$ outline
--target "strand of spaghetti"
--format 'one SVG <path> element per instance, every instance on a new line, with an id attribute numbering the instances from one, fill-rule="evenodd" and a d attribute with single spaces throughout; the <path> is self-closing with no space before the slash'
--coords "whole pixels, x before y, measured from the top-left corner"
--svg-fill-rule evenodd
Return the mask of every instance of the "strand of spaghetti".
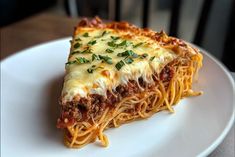
<path id="1" fill-rule="evenodd" d="M 71 138 L 70 138 L 66 135 L 65 134 L 64 141 L 65 145 L 66 145 L 71 148 L 80 148 L 81 145 L 77 145 L 73 144 L 74 145 L 70 146 L 71 140 L 72 142 Z M 76 142 L 77 142 L 77 141 L 76 140 Z"/>
<path id="2" fill-rule="evenodd" d="M 121 102 L 118 103 L 114 109 L 113 113 L 117 113 L 116 112 L 123 103 L 124 102 L 128 100 L 128 98 L 124 98 Z M 132 97 L 134 97 L 133 95 Z M 130 98 L 129 97 L 129 99 L 130 99 Z"/>
<path id="3" fill-rule="evenodd" d="M 115 128 L 118 127 L 117 122 L 116 124 L 116 120 L 117 119 L 113 118 L 113 123 Z"/>
<path id="4" fill-rule="evenodd" d="M 147 105 L 148 105 L 146 101 L 143 101 L 141 107 L 142 110 L 139 112 L 144 116 L 141 118 L 146 118 L 150 116 L 146 113 Z M 142 111 L 142 112 L 141 113 L 141 111 Z"/>
<path id="5" fill-rule="evenodd" d="M 81 124 L 86 127 L 87 127 L 87 128 L 92 126 L 90 123 L 86 122 L 82 122 Z"/>
<path id="6" fill-rule="evenodd" d="M 144 91 L 144 88 L 142 87 L 141 86 L 139 83 L 138 79 L 137 82 L 136 80 L 138 88 L 142 91 Z"/>
<path id="7" fill-rule="evenodd" d="M 91 127 L 87 130 L 81 133 L 77 133 L 79 134 L 76 136 L 80 137 L 85 136 L 87 134 L 91 132 L 91 130 L 93 130 L 98 126 L 93 126 Z"/>
<path id="8" fill-rule="evenodd" d="M 159 90 L 157 90 L 155 91 L 159 93 L 159 99 L 156 105 L 155 106 L 154 110 L 152 111 L 157 111 L 160 106 L 161 105 L 162 105 L 164 101 L 164 97 L 163 93 Z"/>
<path id="9" fill-rule="evenodd" d="M 73 126 L 67 127 L 67 129 L 72 136 L 75 128 L 74 126 L 74 124 Z"/>
<path id="10" fill-rule="evenodd" d="M 162 95 L 160 91 L 157 89 L 154 94 L 155 96 L 154 97 L 154 101 L 152 103 L 157 105 L 155 106 L 158 106 L 157 101 L 158 99 L 161 99 Z M 160 101 L 158 101 L 158 102 L 159 102 Z"/>
<path id="11" fill-rule="evenodd" d="M 70 145 L 71 148 L 74 143 L 77 137 L 78 133 L 78 127 L 76 125 L 74 135 L 72 141 Z"/>
<path id="12" fill-rule="evenodd" d="M 153 93 L 151 93 L 148 97 L 148 99 L 146 99 L 146 103 L 150 105 L 147 106 L 147 110 L 153 110 L 154 106 L 156 106 L 156 103 L 158 99 L 158 97 L 156 93 L 151 94 Z"/>
<path id="13" fill-rule="evenodd" d="M 159 80 L 156 83 L 159 85 L 152 91 L 145 91 L 140 94 L 136 94 L 122 99 L 122 101 L 115 105 L 115 108 L 111 110 L 107 109 L 103 112 L 102 116 L 95 122 L 97 120 L 93 120 L 93 125 L 88 122 L 80 124 L 84 126 L 79 127 L 79 131 L 76 131 L 75 126 L 72 126 L 70 129 L 68 126 L 68 133 L 72 136 L 72 140 L 69 135 L 65 135 L 66 145 L 73 147 L 80 147 L 95 140 L 97 136 L 100 140 L 103 146 L 108 146 L 108 140 L 107 136 L 103 134 L 104 130 L 110 126 L 111 123 L 115 128 L 122 124 L 133 120 L 146 118 L 150 116 L 156 112 L 167 109 L 171 112 L 174 112 L 172 105 L 178 102 L 182 97 L 192 95 L 197 95 L 201 92 L 195 92 L 191 90 L 192 78 L 194 73 L 199 67 L 194 67 L 193 60 L 190 64 L 177 68 L 174 76 L 169 83 L 167 91 L 165 88 L 166 84 Z M 132 110 L 132 112 L 128 113 L 129 110 Z"/>
<path id="14" fill-rule="evenodd" d="M 98 123 L 98 125 L 103 122 L 105 118 L 107 113 L 108 113 L 109 109 L 108 107 L 104 112 L 101 118 Z"/>
<path id="15" fill-rule="evenodd" d="M 139 103 L 145 100 L 146 99 L 148 98 L 144 96 L 141 96 L 141 94 L 137 94 L 142 97 L 141 99 L 136 96 L 132 96 L 136 98 L 136 100 L 134 100 L 130 99 L 130 102 L 133 103 Z M 142 93 L 142 95 L 143 95 L 143 94 Z"/>
<path id="16" fill-rule="evenodd" d="M 92 134 L 90 134 L 87 136 L 82 140 L 76 140 L 73 146 L 71 147 L 82 147 L 82 146 L 87 144 L 90 143 L 91 139 L 92 141 L 95 136 Z"/>
<path id="17" fill-rule="evenodd" d="M 160 94 L 157 104 L 154 109 L 154 111 L 157 111 L 159 107 L 163 105 L 164 101 L 164 97 L 166 96 L 165 91 L 164 89 L 163 91 L 164 88 L 162 83 L 160 81 L 159 84 L 159 89 L 155 90 L 160 92 Z"/>
<path id="18" fill-rule="evenodd" d="M 175 97 L 175 77 L 173 77 L 170 83 L 170 87 L 169 90 L 171 90 L 167 93 L 170 93 L 170 99 L 169 104 L 172 105 L 174 101 Z"/>
<path id="19" fill-rule="evenodd" d="M 99 138 L 102 144 L 102 145 L 106 147 L 108 145 L 108 141 L 107 136 L 103 134 L 103 131 L 108 124 L 110 120 L 109 120 L 102 125 L 101 126 L 99 130 Z"/>
<path id="20" fill-rule="evenodd" d="M 117 115 L 123 112 L 128 109 L 129 109 L 129 107 L 123 106 L 124 107 L 121 106 L 115 113 L 115 115 Z"/>
<path id="21" fill-rule="evenodd" d="M 168 92 L 167 94 L 162 83 L 161 84 L 161 80 L 159 83 L 162 91 L 163 93 L 164 101 L 169 111 L 173 113 L 174 111 L 170 105 L 167 99 L 168 97 Z"/>
<path id="22" fill-rule="evenodd" d="M 177 82 L 176 89 L 177 87 L 179 91 L 178 91 L 176 96 L 175 99 L 174 103 L 178 103 L 180 99 L 182 94 L 182 89 L 183 91 L 182 87 L 183 89 L 183 83 L 182 85 L 181 80 L 180 82 L 178 78 L 176 81 L 176 84 Z"/>
<path id="23" fill-rule="evenodd" d="M 96 125 L 94 125 L 87 130 L 79 134 L 77 134 L 77 137 L 81 137 L 84 136 L 89 133 L 96 128 L 98 127 L 96 126 L 100 124 L 108 111 L 108 107 L 105 111 L 97 125 Z"/>

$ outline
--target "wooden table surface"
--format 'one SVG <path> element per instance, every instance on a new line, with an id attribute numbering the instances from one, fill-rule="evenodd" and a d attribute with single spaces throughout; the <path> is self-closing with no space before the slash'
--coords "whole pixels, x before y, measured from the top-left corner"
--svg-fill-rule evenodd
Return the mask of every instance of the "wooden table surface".
<path id="1" fill-rule="evenodd" d="M 80 19 L 71 18 L 63 16 L 59 16 L 50 14 L 43 13 L 38 15 L 33 16 L 14 24 L 1 28 L 1 59 L 2 59 L 16 52 L 34 45 L 52 40 L 70 36 L 72 36 L 73 31 L 75 27 L 79 20 Z"/>
<path id="2" fill-rule="evenodd" d="M 1 55 L 1 60 L 12 54 L 16 53 L 16 52 L 35 45 L 45 42 L 65 37 L 72 36 L 74 28 L 80 19 L 74 19 L 63 16 L 59 16 L 50 14 L 43 13 L 31 17 L 26 19 L 19 22 L 3 28 L 1 28 L 1 45 L 0 49 Z M 234 156 L 234 125 L 224 140 L 215 151 L 210 154 L 209 157 L 221 157 Z"/>

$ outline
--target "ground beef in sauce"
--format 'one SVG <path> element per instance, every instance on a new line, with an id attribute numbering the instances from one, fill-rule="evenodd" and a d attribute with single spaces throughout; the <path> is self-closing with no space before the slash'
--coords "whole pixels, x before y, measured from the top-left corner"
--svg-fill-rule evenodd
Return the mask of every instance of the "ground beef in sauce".
<path id="1" fill-rule="evenodd" d="M 62 108 L 62 112 L 61 116 L 58 120 L 57 127 L 62 128 L 64 128 L 68 126 L 73 124 L 76 121 L 81 121 L 90 119 L 92 117 L 101 116 L 107 106 L 112 108 L 118 102 L 123 98 L 134 94 L 137 93 L 141 92 L 141 91 L 136 81 L 132 80 L 130 80 L 127 85 L 121 85 L 117 86 L 115 91 L 107 91 L 107 96 L 106 100 L 105 97 L 97 94 L 94 94 L 90 95 L 90 99 L 85 98 L 81 98 L 78 102 L 67 102 L 69 103 L 64 106 L 72 106 L 70 107 L 66 107 Z M 165 66 L 158 77 L 164 82 L 169 82 L 173 76 L 174 75 L 174 71 L 173 67 L 169 66 Z M 151 88 L 153 87 L 149 85 L 141 78 L 138 79 L 140 87 L 147 89 L 145 88 Z"/>
<path id="2" fill-rule="evenodd" d="M 173 67 L 169 66 L 167 66 L 161 71 L 160 76 L 160 80 L 164 82 L 169 82 L 173 76 L 174 75 L 174 71 Z"/>

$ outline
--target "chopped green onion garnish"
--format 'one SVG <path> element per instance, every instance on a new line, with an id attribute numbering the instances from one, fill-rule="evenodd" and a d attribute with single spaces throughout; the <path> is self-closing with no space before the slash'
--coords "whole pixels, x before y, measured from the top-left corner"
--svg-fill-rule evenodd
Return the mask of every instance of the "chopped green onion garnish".
<path id="1" fill-rule="evenodd" d="M 92 54 L 92 61 L 96 60 L 100 60 L 99 56 L 95 55 L 97 54 Z"/>
<path id="2" fill-rule="evenodd" d="M 75 61 L 69 61 L 65 64 L 68 65 L 76 63 L 76 59 Z"/>
<path id="3" fill-rule="evenodd" d="M 110 37 L 114 40 L 116 40 L 120 39 L 120 37 L 116 37 L 112 36 Z"/>
<path id="4" fill-rule="evenodd" d="M 88 45 L 92 45 L 96 44 L 96 40 L 92 40 L 94 41 L 90 41 L 89 40 Z"/>
<path id="5" fill-rule="evenodd" d="M 80 53 L 84 54 L 88 53 L 92 53 L 91 49 L 88 48 L 84 50 Z"/>
<path id="6" fill-rule="evenodd" d="M 81 53 L 81 51 L 75 51 L 71 52 L 71 55 L 78 53 Z"/>
<path id="7" fill-rule="evenodd" d="M 87 32 L 83 34 L 83 37 L 89 37 L 89 34 Z"/>
<path id="8" fill-rule="evenodd" d="M 112 59 L 105 60 L 106 62 L 106 63 L 110 64 L 114 63 L 112 61 Z"/>
<path id="9" fill-rule="evenodd" d="M 75 45 L 73 46 L 75 49 L 80 47 L 82 45 L 79 43 L 75 43 L 77 44 L 73 44 Z"/>
<path id="10" fill-rule="evenodd" d="M 104 35 L 110 33 L 106 31 L 103 31 L 101 35 L 95 36 L 95 38 L 100 38 L 104 36 Z M 102 38 L 101 40 L 103 40 Z"/>
<path id="11" fill-rule="evenodd" d="M 131 58 L 129 57 L 125 58 L 124 60 L 126 64 L 130 64 L 135 61 Z"/>
<path id="12" fill-rule="evenodd" d="M 87 69 L 88 74 L 89 73 L 93 73 L 96 69 L 101 68 L 99 69 L 103 69 L 103 67 L 99 66 L 100 67 L 96 67 L 96 65 L 92 65 L 91 67 Z"/>
<path id="13" fill-rule="evenodd" d="M 116 62 L 115 68 L 116 66 L 117 70 L 120 70 L 125 64 L 122 60 L 120 61 L 117 63 Z"/>
<path id="14" fill-rule="evenodd" d="M 75 51 L 71 52 L 71 55 L 78 53 L 83 54 L 92 53 L 91 49 L 87 48 L 89 49 L 86 49 L 82 51 Z"/>
<path id="15" fill-rule="evenodd" d="M 117 45 L 119 46 L 127 46 L 127 41 L 126 40 L 122 41 L 122 42 Z"/>
<path id="16" fill-rule="evenodd" d="M 105 35 L 106 33 L 107 35 L 107 31 L 104 31 L 101 36 L 101 37 Z"/>
<path id="17" fill-rule="evenodd" d="M 153 61 L 154 60 L 155 56 L 154 56 L 149 59 L 151 61 Z"/>
<path id="18" fill-rule="evenodd" d="M 141 58 L 142 59 L 143 59 L 147 57 L 149 55 L 146 53 L 143 54 L 138 56 Z"/>
<path id="19" fill-rule="evenodd" d="M 111 42 L 106 43 L 108 44 L 108 46 L 112 47 L 116 47 L 118 45 L 113 42 L 115 41 L 111 41 Z"/>
<path id="20" fill-rule="evenodd" d="M 113 50 L 108 48 L 107 50 L 106 48 L 106 52 L 111 53 L 115 52 Z"/>
<path id="21" fill-rule="evenodd" d="M 142 42 L 139 43 L 135 45 L 133 45 L 133 48 L 135 48 L 142 45 L 144 43 Z"/>
<path id="22" fill-rule="evenodd" d="M 89 73 L 93 73 L 94 69 L 92 68 L 88 68 L 87 71 Z"/>
<path id="23" fill-rule="evenodd" d="M 72 64 L 77 63 L 81 64 L 90 62 L 90 61 L 83 57 L 79 57 L 77 58 L 73 61 L 69 61 L 65 64 L 68 65 Z"/>
<path id="24" fill-rule="evenodd" d="M 108 56 L 105 56 L 99 55 L 99 58 L 109 64 L 112 64 L 112 58 Z"/>
<path id="25" fill-rule="evenodd" d="M 76 62 L 81 63 L 81 64 L 90 62 L 90 61 L 83 57 L 78 57 L 77 59 L 76 57 Z"/>
<path id="26" fill-rule="evenodd" d="M 79 38 L 75 38 L 75 41 L 80 41 L 82 40 L 78 37 Z"/>
<path id="27" fill-rule="evenodd" d="M 114 42 L 117 40 L 112 40 L 114 41 L 111 41 L 107 43 L 109 45 L 107 46 L 113 47 L 124 46 L 128 46 L 129 43 L 125 40 L 118 44 Z M 115 37 L 112 38 L 117 39 Z"/>
<path id="28" fill-rule="evenodd" d="M 127 50 L 121 53 L 118 53 L 117 56 L 122 57 L 130 56 L 134 58 L 137 58 L 139 56 L 131 50 Z"/>

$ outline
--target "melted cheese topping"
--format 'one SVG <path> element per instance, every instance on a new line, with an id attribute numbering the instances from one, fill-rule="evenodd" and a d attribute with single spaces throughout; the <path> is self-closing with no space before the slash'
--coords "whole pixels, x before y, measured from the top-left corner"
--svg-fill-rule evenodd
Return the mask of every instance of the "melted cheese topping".
<path id="1" fill-rule="evenodd" d="M 71 47 L 71 50 L 68 61 L 72 63 L 66 65 L 66 75 L 64 81 L 64 85 L 62 93 L 63 97 L 63 101 L 69 101 L 73 100 L 76 96 L 81 97 L 86 97 L 90 94 L 97 94 L 106 96 L 106 90 L 114 90 L 119 85 L 128 83 L 128 80 L 136 80 L 138 83 L 138 78 L 142 77 L 145 82 L 152 83 L 153 81 L 151 77 L 153 73 L 159 73 L 165 65 L 177 57 L 177 55 L 172 51 L 161 47 L 153 40 L 147 37 L 143 36 L 136 36 L 130 32 L 124 31 L 119 31 L 111 29 L 83 28 L 78 28 L 73 39 Z M 132 58 L 133 62 L 129 64 L 125 63 L 125 65 L 118 70 L 115 66 L 119 61 L 123 60 L 124 62 L 125 57 L 116 56 L 118 53 L 122 53 L 128 50 L 130 50 L 139 56 L 145 53 L 149 55 L 144 58 L 142 57 Z M 98 55 L 107 56 L 112 59 L 112 64 L 108 64 L 107 62 L 100 60 L 92 60 L 92 54 Z M 85 63 L 80 63 L 74 62 L 78 57 L 83 57 L 91 62 Z M 123 42 L 127 42 L 122 46 L 111 47 L 107 42 L 112 42 L 117 45 Z M 86 70 L 92 67 L 93 64 L 97 67 L 90 73 Z M 105 50 L 110 49 L 114 52 L 109 53 Z M 91 51 L 88 53 L 84 52 L 87 49 Z M 80 45 L 75 47 L 75 44 Z M 88 44 L 92 42 L 93 40 L 93 44 Z"/>

